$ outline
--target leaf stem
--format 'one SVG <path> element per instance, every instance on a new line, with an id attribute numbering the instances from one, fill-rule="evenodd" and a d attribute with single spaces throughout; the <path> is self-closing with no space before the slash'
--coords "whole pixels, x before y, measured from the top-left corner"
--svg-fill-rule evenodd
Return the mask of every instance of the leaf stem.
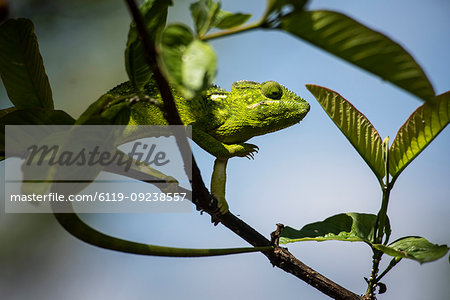
<path id="1" fill-rule="evenodd" d="M 377 219 L 374 230 L 374 243 L 378 244 L 382 242 L 383 235 L 385 234 L 386 221 L 387 217 L 387 211 L 389 199 L 390 194 L 391 186 L 388 182 L 389 178 L 390 177 L 386 176 L 386 184 L 383 188 L 382 205 L 378 214 Z M 383 256 L 383 252 L 372 248 L 373 252 L 373 261 L 371 273 L 370 277 L 368 281 L 368 288 L 366 294 L 366 299 L 375 299 L 375 289 L 377 285 L 379 277 L 377 276 L 379 269 L 379 264 Z M 386 233 L 386 237 L 385 244 L 387 244 L 389 237 L 389 233 Z"/>
<path id="2" fill-rule="evenodd" d="M 387 216 L 388 202 L 389 204 L 390 191 L 391 189 L 389 185 L 383 188 L 382 204 L 379 213 L 378 212 L 377 222 L 376 226 L 377 226 L 374 239 L 374 242 L 378 244 L 382 243 L 382 239 L 385 232 L 384 233 L 386 222 Z M 387 243 L 388 239 L 384 242 Z"/>
<path id="3" fill-rule="evenodd" d="M 372 249 L 374 254 L 373 255 L 373 263 L 372 267 L 371 274 L 367 282 L 368 282 L 368 287 L 364 299 L 375 299 L 375 291 L 377 284 L 377 276 L 379 269 L 379 265 L 383 252 L 380 251 L 373 248 Z"/>
<path id="4" fill-rule="evenodd" d="M 385 176 L 385 183 L 380 181 L 381 186 L 383 195 L 382 196 L 382 202 L 381 207 L 378 213 L 377 218 L 374 229 L 374 243 L 378 244 L 382 242 L 382 238 L 385 232 L 385 225 L 387 217 L 387 211 L 390 193 L 392 186 L 390 183 L 389 170 L 389 137 L 386 137 L 383 141 L 382 145 L 383 153 L 384 164 Z M 388 234 L 385 242 L 386 244 L 388 241 Z"/>
<path id="5" fill-rule="evenodd" d="M 378 282 L 395 266 L 399 261 L 400 263 L 401 258 L 395 258 L 397 257 L 393 258 L 387 268 L 377 277 L 375 281 Z"/>
<path id="6" fill-rule="evenodd" d="M 387 212 L 390 194 L 392 187 L 391 183 L 388 181 L 390 180 L 389 173 L 389 137 L 385 137 L 382 144 L 383 150 L 385 173 L 385 183 L 381 182 L 382 192 L 382 202 L 381 207 L 378 213 L 376 222 L 374 228 L 374 244 L 382 244 L 383 235 L 386 234 L 385 245 L 389 239 L 390 232 L 386 232 L 386 228 Z M 377 285 L 378 281 L 381 277 L 377 276 L 379 269 L 379 264 L 383 256 L 383 252 L 376 249 L 372 247 L 373 253 L 373 261 L 371 273 L 370 277 L 368 281 L 368 287 L 365 298 L 368 299 L 375 299 L 375 289 Z M 385 273 L 390 270 L 388 270 L 382 273 L 383 277 Z"/>
<path id="7" fill-rule="evenodd" d="M 209 34 L 201 36 L 200 35 L 200 40 L 206 41 L 222 37 L 247 31 L 259 28 L 261 27 L 262 21 L 257 21 L 259 22 L 252 23 L 245 25 L 237 27 L 222 31 L 216 32 Z"/>

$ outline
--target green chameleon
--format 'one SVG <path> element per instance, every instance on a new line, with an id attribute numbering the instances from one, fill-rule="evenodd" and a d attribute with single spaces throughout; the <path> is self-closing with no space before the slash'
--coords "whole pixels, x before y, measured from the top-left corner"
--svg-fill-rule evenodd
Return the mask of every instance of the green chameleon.
<path id="1" fill-rule="evenodd" d="M 228 210 L 228 205 L 225 199 L 226 167 L 228 159 L 235 156 L 252 158 L 259 147 L 245 142 L 253 137 L 280 130 L 293 125 L 301 121 L 309 111 L 310 107 L 306 101 L 275 81 L 268 81 L 261 83 L 243 80 L 233 83 L 231 93 L 213 85 L 201 95 L 190 100 L 184 99 L 176 90 L 172 89 L 177 109 L 183 123 L 192 126 L 192 138 L 201 148 L 216 157 L 211 183 L 211 192 L 218 201 L 218 209 L 221 214 L 225 214 Z M 104 248 L 140 254 L 170 256 L 200 256 L 221 255 L 262 250 L 257 248 L 211 249 L 193 249 L 173 248 L 141 244 L 118 239 L 96 231 L 85 224 L 74 214 L 56 214 L 59 221 L 67 230 L 79 238 L 90 243 Z M 167 125 L 161 107 L 162 100 L 156 85 L 153 80 L 144 87 L 144 93 L 152 101 L 140 101 L 132 106 L 129 125 Z M 130 97 L 136 93 L 130 82 L 126 82 L 109 91 L 105 96 L 122 97 Z"/>
<path id="2" fill-rule="evenodd" d="M 174 97 L 179 114 L 183 123 L 192 126 L 192 138 L 203 149 L 216 157 L 211 183 L 211 192 L 218 200 L 219 211 L 223 214 L 228 211 L 228 205 L 225 199 L 226 165 L 229 158 L 237 156 L 252 158 L 258 147 L 245 142 L 253 137 L 280 130 L 300 122 L 309 110 L 309 105 L 306 101 L 276 82 L 270 81 L 259 83 L 251 81 L 240 81 L 233 83 L 231 93 L 215 86 L 211 87 L 200 97 L 189 100 L 184 99 L 173 89 Z M 131 114 L 130 124 L 143 125 L 163 125 L 167 124 L 159 107 L 147 101 L 134 105 Z M 133 87 L 127 81 L 108 92 L 114 96 L 125 96 L 133 93 Z M 155 84 L 147 84 L 144 93 L 158 103 L 162 99 Z"/>

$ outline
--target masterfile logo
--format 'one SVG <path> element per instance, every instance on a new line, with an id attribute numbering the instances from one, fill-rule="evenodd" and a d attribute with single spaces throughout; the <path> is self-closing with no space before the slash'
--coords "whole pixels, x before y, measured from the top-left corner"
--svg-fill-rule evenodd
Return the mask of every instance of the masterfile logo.
<path id="1" fill-rule="evenodd" d="M 28 153 L 25 164 L 29 166 L 34 164 L 40 166 L 44 165 L 65 167 L 76 166 L 96 166 L 94 165 L 108 166 L 114 164 L 118 166 L 124 166 L 124 171 L 129 171 L 134 159 L 136 159 L 135 164 L 137 165 L 144 163 L 149 165 L 162 166 L 170 162 L 170 160 L 166 158 L 167 154 L 163 151 L 158 151 L 154 154 L 157 144 L 147 144 L 140 142 L 134 142 L 131 152 L 125 153 L 112 148 L 106 151 L 101 152 L 100 148 L 97 144 L 91 149 L 82 148 L 78 153 L 71 150 L 61 150 L 60 145 L 32 145 L 27 148 Z M 139 152 L 139 148 L 142 148 L 143 152 Z"/>
<path id="2" fill-rule="evenodd" d="M 65 126 L 45 125 L 37 126 L 19 125 L 15 126 L 7 125 L 5 129 L 6 170 L 5 179 L 5 212 L 55 212 L 72 212 L 72 205 L 78 206 L 78 212 L 120 212 L 124 213 L 147 212 L 180 211 L 176 204 L 181 203 L 190 192 L 190 164 L 185 165 L 175 139 L 177 135 L 190 136 L 191 128 L 187 126 L 111 126 L 101 125 Z M 182 212 L 189 204 L 189 212 L 191 208 L 188 201 L 184 201 Z M 54 203 L 69 203 L 70 205 L 54 205 Z M 186 152 L 190 149 L 180 149 Z M 35 205 L 29 203 L 40 203 Z"/>

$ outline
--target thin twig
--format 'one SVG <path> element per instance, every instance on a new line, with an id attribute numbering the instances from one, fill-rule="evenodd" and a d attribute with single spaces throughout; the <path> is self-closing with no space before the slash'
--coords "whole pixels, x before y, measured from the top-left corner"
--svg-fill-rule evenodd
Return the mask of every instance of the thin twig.
<path id="1" fill-rule="evenodd" d="M 233 28 L 226 30 L 212 33 L 204 35 L 200 37 L 201 40 L 208 41 L 214 39 L 223 37 L 234 34 L 245 32 L 247 32 L 251 30 L 257 29 L 261 27 L 261 22 L 256 22 L 246 25 L 244 25 L 239 27 Z"/>

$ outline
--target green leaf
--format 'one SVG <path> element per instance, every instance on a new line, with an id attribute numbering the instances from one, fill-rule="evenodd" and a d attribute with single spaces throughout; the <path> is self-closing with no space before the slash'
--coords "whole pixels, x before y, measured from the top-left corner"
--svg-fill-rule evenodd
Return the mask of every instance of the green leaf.
<path id="1" fill-rule="evenodd" d="M 222 13 L 220 19 L 215 26 L 216 27 L 220 29 L 226 29 L 239 26 L 246 22 L 251 16 L 251 14 L 236 13 L 234 14 L 230 12 L 221 11 Z"/>
<path id="2" fill-rule="evenodd" d="M 421 263 L 431 262 L 445 256 L 449 249 L 446 245 L 441 245 L 433 244 L 426 240 L 425 238 L 412 236 L 413 237 L 405 237 L 401 238 L 387 246 L 379 244 L 372 245 L 377 249 L 391 256 L 398 258 L 406 258 L 415 260 Z"/>
<path id="3" fill-rule="evenodd" d="M 184 93 L 190 98 L 194 97 L 196 93 L 200 92 L 207 87 L 213 82 L 216 72 L 216 56 L 214 51 L 210 45 L 204 42 L 195 39 L 187 48 L 183 56 L 182 71 L 183 79 L 183 86 L 185 89 Z"/>
<path id="4" fill-rule="evenodd" d="M 354 242 L 357 241 L 372 243 L 374 238 L 374 227 L 377 217 L 377 215 L 356 213 L 343 213 L 328 218 L 323 221 L 309 224 L 298 230 L 292 228 L 288 226 L 282 229 L 280 236 L 280 243 L 284 244 L 293 242 L 304 241 L 321 241 L 334 240 Z M 386 233 L 390 233 L 390 226 L 388 221 L 385 230 Z"/>
<path id="5" fill-rule="evenodd" d="M 204 42 L 198 40 L 194 40 L 192 33 L 189 28 L 183 25 L 169 25 L 164 32 L 162 40 L 162 56 L 170 81 L 177 86 L 186 98 L 192 98 L 200 91 L 213 82 L 216 70 L 216 56 L 214 51 L 210 45 Z"/>
<path id="6" fill-rule="evenodd" d="M 305 11 L 287 15 L 282 18 L 281 23 L 277 28 L 290 33 L 313 44 L 392 83 L 426 101 L 434 100 L 435 93 L 432 86 L 423 70 L 405 49 L 381 33 L 374 31 L 350 18 L 342 14 L 330 11 Z"/>
<path id="7" fill-rule="evenodd" d="M 186 26 L 181 24 L 176 24 L 172 25 L 169 25 L 165 30 L 162 37 L 162 56 L 165 68 L 168 74 L 167 74 L 171 82 L 176 83 L 174 84 L 182 85 L 182 57 L 185 51 L 188 46 L 193 40 L 193 34 L 190 29 Z"/>
<path id="8" fill-rule="evenodd" d="M 0 156 L 0 161 L 4 160 L 5 158 L 4 154 L 5 148 L 4 133 L 4 125 L 0 125 L 0 130 L 2 130 L 2 132 L 0 138 L 0 152 L 2 152 L 2 154 Z M 18 109 L 14 108 L 16 107 L 11 107 L 9 108 L 8 108 L 0 110 L 0 120 L 5 116 L 10 113 Z"/>
<path id="9" fill-rule="evenodd" d="M 150 81 L 152 72 L 150 67 L 145 58 L 144 49 L 142 44 L 138 36 L 136 31 L 130 31 L 128 38 L 127 46 L 125 52 L 125 61 L 126 69 L 129 79 L 132 83 L 136 90 L 142 90 L 146 83 Z"/>
<path id="10" fill-rule="evenodd" d="M 40 108 L 53 109 L 52 91 L 45 71 L 36 36 L 34 33 L 34 27 L 32 22 L 27 19 L 10 19 L 0 26 L 0 74 L 9 97 L 12 103 L 18 108 Z"/>
<path id="11" fill-rule="evenodd" d="M 74 119 L 69 115 L 65 112 L 61 110 L 50 110 L 34 108 L 35 109 L 27 109 L 15 110 L 7 114 L 0 118 L 0 125 L 70 125 L 74 124 Z"/>
<path id="12" fill-rule="evenodd" d="M 309 0 L 267 0 L 265 16 L 263 17 L 266 19 L 270 19 L 270 15 L 273 14 L 284 14 L 288 13 L 284 10 L 288 9 L 288 12 L 297 12 L 303 10 L 304 7 L 308 1 Z M 275 20 L 277 20 L 277 16 L 275 16 Z M 266 20 L 270 22 L 272 21 L 270 20 Z"/>
<path id="13" fill-rule="evenodd" d="M 190 8 L 192 17 L 194 21 L 196 31 L 198 36 L 204 35 L 209 29 L 213 27 L 220 10 L 221 5 L 220 2 L 215 2 L 211 0 L 200 0 L 191 4 Z"/>
<path id="14" fill-rule="evenodd" d="M 141 90 L 146 83 L 150 81 L 152 74 L 151 68 L 146 60 L 144 48 L 134 22 L 131 22 L 129 31 L 126 50 L 125 51 L 125 64 L 127 73 L 131 81 L 137 90 Z M 161 32 L 165 25 L 167 16 L 168 6 L 171 5 L 171 1 L 167 0 L 163 1 L 146 0 L 139 9 L 144 19 L 147 31 L 151 37 L 152 41 L 156 43 Z"/>
<path id="15" fill-rule="evenodd" d="M 128 125 L 130 116 L 130 107 L 138 102 L 136 101 L 129 101 L 130 96 L 114 96 L 108 93 L 103 95 L 96 101 L 89 106 L 81 115 L 76 121 L 75 125 Z"/>
<path id="16" fill-rule="evenodd" d="M 450 119 L 450 91 L 443 94 L 436 96 L 436 100 L 432 104 L 426 103 L 419 107 L 408 119 L 398 132 L 389 151 L 389 169 L 394 181 L 406 167 L 410 163 L 419 155 L 448 124 Z"/>
<path id="17" fill-rule="evenodd" d="M 221 29 L 226 29 L 238 26 L 246 22 L 251 16 L 251 14 L 236 13 L 232 13 L 227 11 L 221 10 L 221 3 L 210 0 L 201 0 L 197 2 L 192 4 L 191 4 L 190 8 L 192 17 L 193 18 L 197 34 L 197 36 L 202 36 L 206 33 L 211 29 L 215 27 Z"/>
<path id="18" fill-rule="evenodd" d="M 150 36 L 154 39 L 158 38 L 158 33 L 164 28 L 166 21 L 167 17 L 167 13 L 168 7 L 173 5 L 172 0 L 145 0 L 139 8 L 144 20 L 146 27 L 149 32 Z"/>
<path id="19" fill-rule="evenodd" d="M 383 159 L 383 154 L 382 139 L 377 131 L 366 117 L 360 112 L 349 102 L 336 92 L 326 88 L 315 85 L 306 85 L 307 89 L 313 94 L 322 107 L 333 121 L 361 156 L 381 182 L 385 175 L 385 167 Z"/>

